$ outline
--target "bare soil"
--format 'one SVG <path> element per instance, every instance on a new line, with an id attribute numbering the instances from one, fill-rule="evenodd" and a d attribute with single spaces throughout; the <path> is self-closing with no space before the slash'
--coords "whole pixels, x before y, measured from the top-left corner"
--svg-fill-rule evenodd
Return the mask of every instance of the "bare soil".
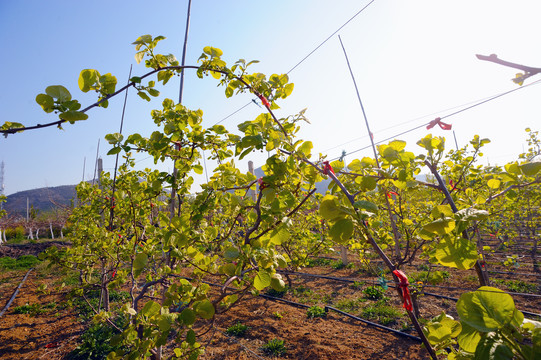
<path id="1" fill-rule="evenodd" d="M 275 338 L 284 340 L 287 351 L 281 358 L 288 359 L 429 359 L 428 354 L 419 342 L 363 323 L 331 311 L 323 318 L 308 319 L 306 309 L 258 297 L 246 297 L 242 303 L 217 318 L 211 331 L 198 339 L 207 349 L 201 359 L 271 359 L 261 348 L 268 341 Z M 78 339 L 88 324 L 82 323 L 74 308 L 65 305 L 69 288 L 61 288 L 61 273 L 33 270 L 12 305 L 0 319 L 0 359 L 62 359 L 78 345 Z M 290 276 L 292 288 L 305 290 L 287 292 L 283 299 L 310 305 L 333 306 L 347 300 L 363 299 L 362 288 L 371 284 L 367 281 L 361 288 L 350 283 L 312 277 Z M 475 289 L 477 285 L 473 271 L 462 271 L 441 268 L 452 275 L 437 287 L 425 288 L 425 291 L 457 298 L 467 288 Z M 425 295 L 419 298 L 421 317 L 428 319 L 444 311 L 456 317 L 455 301 Z M 0 273 L 0 312 L 5 305 L 24 276 L 26 270 Z M 371 275 L 358 267 L 337 270 L 328 265 L 308 268 L 302 271 L 340 278 L 366 279 Z M 16 247 L 0 246 L 0 256 L 19 256 L 25 254 L 36 254 L 45 249 L 39 243 Z M 541 310 L 541 298 L 514 296 L 518 308 L 539 314 Z M 248 326 L 246 335 L 240 338 L 227 335 L 225 330 L 238 322 Z M 41 304 L 43 312 L 32 314 L 16 314 L 13 309 L 26 304 Z M 405 315 L 387 326 L 416 335 Z M 393 288 L 389 288 L 385 295 L 390 298 L 389 304 L 403 313 L 401 304 Z M 534 284 L 540 277 L 533 276 L 524 280 Z M 417 267 L 405 268 L 406 274 L 418 271 Z M 372 300 L 360 300 L 362 306 L 373 304 Z M 359 316 L 362 307 L 352 312 Z M 492 268 L 502 270 L 506 269 L 493 266 Z M 48 285 L 44 290 L 42 284 Z M 501 279 L 507 276 L 498 275 Z"/>

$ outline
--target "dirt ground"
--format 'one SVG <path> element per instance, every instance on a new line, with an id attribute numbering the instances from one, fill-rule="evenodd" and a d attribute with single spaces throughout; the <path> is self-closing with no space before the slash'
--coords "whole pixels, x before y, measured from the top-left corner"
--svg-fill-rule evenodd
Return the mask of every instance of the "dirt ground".
<path id="1" fill-rule="evenodd" d="M 284 339 L 287 352 L 280 358 L 289 359 L 382 359 L 429 359 L 428 355 L 419 342 L 363 323 L 331 311 L 323 318 L 308 319 L 305 309 L 262 298 L 247 297 L 242 303 L 223 315 L 217 317 L 213 330 L 198 340 L 207 348 L 201 359 L 266 359 L 270 358 L 261 349 L 262 345 L 274 338 Z M 0 359 L 61 359 L 77 346 L 77 340 L 85 328 L 72 307 L 64 306 L 67 298 L 67 288 L 62 288 L 59 281 L 59 274 L 38 270 L 32 271 L 9 310 L 0 319 Z M 284 299 L 311 304 L 332 305 L 343 299 L 352 299 L 362 297 L 362 291 L 349 283 L 310 277 L 290 276 L 293 286 L 311 290 L 309 300 L 301 294 L 287 293 Z M 450 280 L 438 287 L 424 289 L 427 291 L 457 298 L 463 290 L 450 290 L 444 287 L 476 288 L 475 280 L 471 277 L 473 270 L 466 275 L 452 271 Z M 455 316 L 455 301 L 423 295 L 420 299 L 420 311 L 422 316 L 428 319 L 444 311 Z M 4 272 L 0 274 L 0 312 L 5 305 L 24 276 L 26 270 Z M 302 270 L 307 272 L 341 278 L 367 278 L 366 274 L 357 269 L 335 269 L 326 265 Z M 519 309 L 541 313 L 541 299 L 516 296 L 515 300 Z M 17 256 L 30 253 L 35 255 L 43 250 L 31 245 L 8 249 L 0 245 L 0 256 Z M 224 330 L 238 322 L 248 326 L 247 334 L 241 338 L 227 336 Z M 12 310 L 19 305 L 42 303 L 42 312 L 31 314 L 17 314 Z M 407 316 L 388 326 L 417 335 L 409 326 Z M 388 289 L 386 294 L 395 308 L 401 310 L 401 305 L 393 289 Z"/>

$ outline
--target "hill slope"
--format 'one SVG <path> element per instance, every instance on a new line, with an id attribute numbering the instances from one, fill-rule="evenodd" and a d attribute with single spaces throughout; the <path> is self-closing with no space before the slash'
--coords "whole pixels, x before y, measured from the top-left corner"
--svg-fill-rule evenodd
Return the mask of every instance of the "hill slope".
<path id="1" fill-rule="evenodd" d="M 39 209 L 40 212 L 45 212 L 55 207 L 55 204 L 64 205 L 70 205 L 71 201 L 75 198 L 75 185 L 65 185 L 63 186 L 41 188 L 23 191 L 7 196 L 7 201 L 4 205 L 4 209 L 11 215 L 26 215 L 27 203 L 35 209 Z"/>

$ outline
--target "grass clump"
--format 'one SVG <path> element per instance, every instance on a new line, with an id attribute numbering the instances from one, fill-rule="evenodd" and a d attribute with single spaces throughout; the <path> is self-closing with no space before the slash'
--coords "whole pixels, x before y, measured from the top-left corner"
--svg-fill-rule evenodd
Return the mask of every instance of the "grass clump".
<path id="1" fill-rule="evenodd" d="M 508 280 L 494 279 L 493 282 L 499 285 L 503 285 L 507 287 L 509 291 L 521 293 L 526 293 L 537 294 L 538 286 L 534 284 L 528 283 L 521 280 Z"/>
<path id="2" fill-rule="evenodd" d="M 26 303 L 25 305 L 15 307 L 13 310 L 13 313 L 18 314 L 28 314 L 31 316 L 36 316 L 47 311 L 47 310 L 43 308 L 40 304 L 35 303 L 30 305 L 31 304 Z"/>
<path id="3" fill-rule="evenodd" d="M 16 270 L 27 269 L 31 268 L 40 263 L 40 260 L 36 257 L 32 255 L 23 255 L 18 258 L 14 259 L 10 257 L 4 257 L 0 258 L 0 269 L 9 270 Z"/>
<path id="4" fill-rule="evenodd" d="M 373 304 L 371 304 L 362 309 L 361 316 L 369 320 L 375 320 L 384 325 L 388 325 L 396 322 L 403 314 L 402 312 L 387 304 L 386 299 L 382 299 Z"/>
<path id="5" fill-rule="evenodd" d="M 367 286 L 363 291 L 364 297 L 371 300 L 379 300 L 383 298 L 385 290 L 379 286 Z"/>
<path id="6" fill-rule="evenodd" d="M 237 322 L 237 323 L 233 325 L 226 329 L 226 334 L 230 335 L 231 336 L 241 337 L 245 335 L 248 330 L 248 326 L 243 324 L 239 322 Z"/>
<path id="7" fill-rule="evenodd" d="M 361 307 L 361 303 L 365 302 L 367 300 L 362 298 L 358 298 L 356 299 L 345 299 L 338 301 L 334 305 L 334 307 L 342 311 L 351 313 L 357 310 Z"/>
<path id="8" fill-rule="evenodd" d="M 80 343 L 73 351 L 68 354 L 65 358 L 69 360 L 98 360 L 105 359 L 109 353 L 121 349 L 121 346 L 111 341 L 116 332 L 113 327 L 109 325 L 96 324 L 91 326 L 83 333 L 79 339 Z M 116 320 L 120 323 L 122 321 Z"/>
<path id="9" fill-rule="evenodd" d="M 307 318 L 310 318 L 325 317 L 327 314 L 325 310 L 325 309 L 319 306 L 315 305 L 316 306 L 311 306 L 311 307 L 307 309 Z"/>
<path id="10" fill-rule="evenodd" d="M 280 356 L 284 355 L 287 351 L 284 340 L 278 339 L 274 339 L 270 340 L 260 348 L 268 355 L 275 356 Z"/>

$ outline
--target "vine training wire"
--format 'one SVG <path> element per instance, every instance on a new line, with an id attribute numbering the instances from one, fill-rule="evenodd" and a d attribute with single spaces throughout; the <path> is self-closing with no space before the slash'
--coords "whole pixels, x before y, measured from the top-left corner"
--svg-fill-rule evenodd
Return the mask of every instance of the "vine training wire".
<path id="1" fill-rule="evenodd" d="M 541 79 L 531 83 L 499 94 L 494 96 L 490 97 L 459 110 L 444 116 L 438 118 L 441 120 L 453 116 L 481 105 L 488 102 L 496 99 L 503 96 L 528 87 L 534 85 L 541 83 Z M 429 122 L 425 123 L 405 131 L 395 135 L 376 142 L 374 144 L 380 144 L 396 138 L 403 135 L 424 127 L 431 123 Z M 347 156 L 363 150 L 369 149 L 373 146 L 370 145 L 357 149 L 343 155 L 331 159 L 328 161 L 333 161 L 342 158 L 342 156 Z"/>
<path id="2" fill-rule="evenodd" d="M 372 0 L 356 13 L 323 41 L 315 48 L 296 64 L 286 73 L 288 75 L 306 60 L 321 47 L 336 34 L 360 14 L 369 6 L 376 0 Z M 251 101 L 246 104 L 237 110 L 225 117 L 221 120 L 214 124 L 216 126 L 245 108 L 253 102 Z"/>

